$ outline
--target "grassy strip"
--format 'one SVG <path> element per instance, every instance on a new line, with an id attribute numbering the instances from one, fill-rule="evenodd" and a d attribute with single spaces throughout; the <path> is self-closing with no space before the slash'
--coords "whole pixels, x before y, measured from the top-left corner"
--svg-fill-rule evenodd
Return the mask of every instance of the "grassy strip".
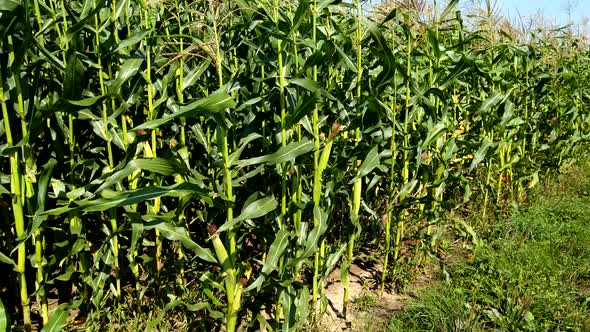
<path id="1" fill-rule="evenodd" d="M 590 331 L 590 256 L 590 166 L 575 167 L 557 181 L 536 194 L 528 207 L 522 209 L 510 217 L 480 227 L 479 234 L 485 234 L 484 243 L 473 250 L 468 259 L 460 259 L 446 267 L 447 281 L 438 281 L 417 292 L 417 296 L 405 310 L 392 318 L 389 329 L 395 331 L 482 331 L 486 330 L 519 331 Z"/>

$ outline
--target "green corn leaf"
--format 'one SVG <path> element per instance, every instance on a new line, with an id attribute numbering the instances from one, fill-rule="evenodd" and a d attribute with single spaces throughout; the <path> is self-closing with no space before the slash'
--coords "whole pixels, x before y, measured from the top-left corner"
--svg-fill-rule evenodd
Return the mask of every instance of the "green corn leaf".
<path id="1" fill-rule="evenodd" d="M 396 197 L 400 202 L 406 198 L 412 193 L 418 182 L 416 179 L 412 179 L 414 180 L 411 180 L 407 183 L 403 185 Z"/>
<path id="2" fill-rule="evenodd" d="M 206 294 L 210 299 L 214 305 L 222 305 L 218 298 L 209 295 L 213 295 L 210 287 L 223 291 L 224 290 L 224 286 L 220 283 L 214 280 L 214 276 L 212 272 L 208 271 L 203 273 L 199 279 L 203 284 L 205 287 L 205 289 L 210 294 Z"/>
<path id="3" fill-rule="evenodd" d="M 284 128 L 289 129 L 294 125 L 298 123 L 301 119 L 307 115 L 311 114 L 311 113 L 316 106 L 317 100 L 318 102 L 318 97 L 317 92 L 309 96 L 302 96 L 299 101 L 293 112 L 288 113 L 285 121 Z"/>
<path id="4" fill-rule="evenodd" d="M 433 87 L 429 88 L 424 94 L 425 98 L 426 97 L 433 95 L 437 97 L 441 100 L 445 100 L 447 97 L 444 91 L 439 88 Z"/>
<path id="5" fill-rule="evenodd" d="M 83 107 L 88 107 L 93 105 L 107 98 L 107 96 L 95 96 L 97 97 L 84 98 L 86 99 L 78 100 L 67 100 L 67 102 L 73 105 Z"/>
<path id="6" fill-rule="evenodd" d="M 81 15 L 81 19 L 76 23 L 68 28 L 66 38 L 70 41 L 77 36 L 78 33 L 85 28 L 89 28 L 89 20 L 94 19 L 96 14 L 103 8 L 107 5 L 107 1 L 105 0 L 92 1 L 86 0 Z"/>
<path id="7" fill-rule="evenodd" d="M 266 278 L 270 273 L 278 268 L 278 264 L 280 259 L 283 255 L 288 243 L 290 236 L 290 232 L 283 228 L 277 234 L 274 241 L 271 245 L 265 261 L 260 274 L 256 280 L 245 289 L 245 293 L 254 289 L 260 290 L 263 283 Z"/>
<path id="8" fill-rule="evenodd" d="M 333 139 L 329 139 L 322 150 L 321 153 L 317 171 L 319 175 L 318 178 L 322 178 L 322 175 L 325 169 L 327 168 L 329 160 L 330 160 L 331 152 L 333 144 Z"/>
<path id="9" fill-rule="evenodd" d="M 339 246 L 337 250 L 328 256 L 322 268 L 321 276 L 320 281 L 323 282 L 333 270 L 345 251 L 347 247 L 347 243 L 344 243 Z"/>
<path id="10" fill-rule="evenodd" d="M 224 223 L 221 227 L 218 228 L 217 233 L 220 233 L 229 229 L 240 223 L 242 221 L 249 219 L 253 219 L 261 217 L 275 210 L 278 205 L 278 203 L 274 196 L 268 196 L 249 203 L 247 202 L 242 211 L 240 215 L 229 222 Z"/>
<path id="11" fill-rule="evenodd" d="M 150 222 L 144 225 L 145 230 L 157 229 L 164 238 L 173 241 L 180 241 L 184 247 L 193 251 L 199 258 L 212 263 L 216 263 L 217 260 L 211 251 L 202 247 L 192 240 L 187 230 L 183 227 L 176 227 L 165 221 L 158 219 L 158 216 L 144 216 L 143 219 Z"/>
<path id="12" fill-rule="evenodd" d="M 358 169 L 357 174 L 349 183 L 350 184 L 363 177 L 364 177 L 373 171 L 377 167 L 380 165 L 379 146 L 374 146 L 369 152 L 362 163 Z"/>
<path id="13" fill-rule="evenodd" d="M 66 67 L 63 62 L 52 53 L 43 46 L 37 39 L 33 39 L 33 43 L 34 42 L 36 47 L 40 50 L 42 54 L 46 56 L 48 61 L 59 70 L 62 72 L 66 72 Z"/>
<path id="14" fill-rule="evenodd" d="M 301 23 L 304 19 L 310 8 L 309 1 L 310 0 L 300 0 L 297 8 L 293 18 L 293 24 L 287 36 L 288 37 L 289 37 L 295 32 L 296 32 Z"/>
<path id="15" fill-rule="evenodd" d="M 95 6 L 95 1 L 91 0 L 85 0 L 84 3 L 83 7 L 82 5 L 82 10 L 79 17 L 81 19 L 87 17 L 89 17 L 92 10 Z"/>
<path id="16" fill-rule="evenodd" d="M 298 296 L 296 300 L 297 320 L 300 322 L 306 322 L 309 317 L 311 312 L 309 304 L 311 302 L 311 298 L 309 290 L 307 286 L 303 285 L 298 292 Z"/>
<path id="17" fill-rule="evenodd" d="M 45 210 L 47 195 L 49 185 L 54 169 L 58 162 L 52 158 L 43 166 L 43 170 L 39 179 L 37 193 L 37 211 L 42 212 Z"/>
<path id="18" fill-rule="evenodd" d="M 121 169 L 106 176 L 106 180 L 94 192 L 95 195 L 99 193 L 103 190 L 110 187 L 126 178 L 136 171 L 141 170 L 159 174 L 166 176 L 170 176 L 174 174 L 182 174 L 186 172 L 186 168 L 179 162 L 173 160 L 161 158 L 142 158 L 138 159 L 134 159 L 129 162 Z"/>
<path id="19" fill-rule="evenodd" d="M 234 165 L 239 159 L 243 151 L 247 146 L 249 143 L 256 139 L 262 138 L 263 136 L 257 133 L 251 133 L 246 137 L 240 140 L 239 146 L 237 150 L 232 153 L 229 157 L 229 163 L 230 165 Z"/>
<path id="20" fill-rule="evenodd" d="M 179 110 L 171 114 L 165 115 L 161 118 L 146 122 L 132 129 L 133 131 L 149 129 L 154 129 L 174 119 L 181 117 L 187 118 L 214 113 L 218 113 L 228 108 L 234 108 L 236 104 L 232 97 L 228 93 L 225 89 L 220 89 L 205 98 L 196 101 L 190 104 L 180 107 Z"/>
<path id="21" fill-rule="evenodd" d="M 15 262 L 9 257 L 4 254 L 5 253 L 0 252 L 0 263 L 4 263 L 10 265 L 16 266 Z"/>
<path id="22" fill-rule="evenodd" d="M 351 7 L 352 5 L 348 3 L 344 2 L 340 0 L 319 0 L 321 1 L 317 1 L 317 8 L 318 12 L 322 12 L 324 9 L 329 7 L 330 6 L 340 6 L 347 7 L 345 6 Z"/>
<path id="23" fill-rule="evenodd" d="M 431 49 L 433 51 L 435 59 L 440 59 L 441 55 L 441 53 L 439 41 L 437 32 L 429 28 L 428 33 L 428 39 L 430 43 Z"/>
<path id="24" fill-rule="evenodd" d="M 232 179 L 232 185 L 236 187 L 239 187 L 244 181 L 257 175 L 263 172 L 264 170 L 264 165 L 261 165 L 243 175 L 237 178 Z"/>
<path id="25" fill-rule="evenodd" d="M 446 76 L 439 76 L 440 79 L 436 81 L 438 85 L 443 90 L 452 85 L 458 77 L 472 69 L 472 60 L 465 57 L 462 57 L 454 66 L 450 67 L 450 73 Z"/>
<path id="26" fill-rule="evenodd" d="M 313 93 L 320 89 L 318 84 L 314 81 L 309 79 L 301 78 L 294 78 L 289 80 L 289 83 L 300 86 L 309 91 Z"/>
<path id="27" fill-rule="evenodd" d="M 196 185 L 188 183 L 181 183 L 181 184 L 165 187 L 146 187 L 131 191 L 120 193 L 111 198 L 105 199 L 99 199 L 92 201 L 85 201 L 82 207 L 82 211 L 89 212 L 104 211 L 115 207 L 128 206 L 140 203 L 144 201 L 153 199 L 164 196 L 170 196 L 179 197 L 188 194 L 195 194 L 212 203 L 208 195 L 208 191 Z"/>
<path id="28" fill-rule="evenodd" d="M 506 127 L 517 127 L 522 125 L 526 123 L 524 119 L 520 117 L 518 117 L 511 119 L 506 125 Z"/>
<path id="29" fill-rule="evenodd" d="M 191 126 L 191 130 L 197 141 L 200 144 L 204 147 L 207 152 L 209 152 L 210 148 L 209 143 L 201 125 L 197 123 L 192 128 Z"/>
<path id="30" fill-rule="evenodd" d="M 241 103 L 240 106 L 235 109 L 235 112 L 239 112 L 258 103 L 264 99 L 261 97 L 256 97 L 251 99 L 250 99 Z"/>
<path id="31" fill-rule="evenodd" d="M 492 144 L 486 136 L 482 144 L 476 153 L 474 159 L 473 159 L 469 169 L 471 172 L 480 163 L 485 159 L 488 150 L 492 145 Z"/>
<path id="32" fill-rule="evenodd" d="M 116 79 L 112 83 L 108 91 L 110 95 L 115 96 L 120 93 L 121 88 L 123 84 L 138 73 L 144 61 L 143 57 L 134 57 L 127 59 L 119 69 Z"/>
<path id="33" fill-rule="evenodd" d="M 0 300 L 0 332 L 3 332 L 8 331 L 8 313 L 7 313 L 3 304 L 2 300 Z"/>
<path id="34" fill-rule="evenodd" d="M 79 86 L 84 86 L 84 80 L 85 68 L 83 64 L 79 59 L 77 52 L 71 52 L 67 59 L 66 65 L 66 69 L 64 73 L 63 89 L 62 94 L 63 97 L 68 100 L 76 100 L 80 98 L 82 91 Z"/>
<path id="35" fill-rule="evenodd" d="M 449 16 L 451 12 L 454 12 L 459 2 L 459 0 L 450 0 L 452 1 L 448 1 L 446 6 L 444 10 L 442 12 L 439 18 L 439 20 L 447 20 L 448 14 Z"/>
<path id="36" fill-rule="evenodd" d="M 369 96 L 367 99 L 369 109 L 376 110 L 376 112 L 382 113 L 386 115 L 388 120 L 390 121 L 394 121 L 394 116 L 393 111 L 388 105 L 377 98 L 373 96 Z"/>
<path id="37" fill-rule="evenodd" d="M 47 219 L 47 216 L 42 214 L 45 210 L 48 189 L 52 174 L 57 162 L 55 159 L 51 158 L 43 167 L 43 170 L 39 179 L 36 195 L 37 197 L 37 209 L 34 214 L 32 219 L 33 219 L 30 229 L 28 229 L 27 233 L 17 239 L 18 242 L 23 242 L 29 239 L 36 230 L 40 228 Z"/>
<path id="38" fill-rule="evenodd" d="M 495 106 L 505 97 L 505 95 L 497 91 L 496 91 L 483 102 L 482 102 L 477 112 L 479 114 L 488 112 Z"/>
<path id="39" fill-rule="evenodd" d="M 42 332 L 58 332 L 62 331 L 66 324 L 69 313 L 65 310 L 61 308 L 57 308 L 52 314 L 47 323 L 43 327 Z"/>
<path id="40" fill-rule="evenodd" d="M 441 123 L 437 123 L 433 128 L 429 129 L 427 136 L 421 146 L 421 150 L 426 150 L 431 143 L 435 140 L 441 135 L 442 135 L 444 131 L 446 128 L 445 124 Z"/>
<path id="41" fill-rule="evenodd" d="M 124 11 L 128 8 L 130 0 L 119 0 L 117 3 L 117 5 L 115 13 L 115 20 L 119 19 L 123 15 Z"/>
<path id="42" fill-rule="evenodd" d="M 357 73 L 358 69 L 351 59 L 342 48 L 335 43 L 333 45 L 336 50 L 340 55 L 345 65 L 348 70 L 354 73 Z"/>
<path id="43" fill-rule="evenodd" d="M 386 23 L 396 18 L 397 14 L 397 8 L 394 8 L 394 9 L 390 11 L 386 17 L 381 21 L 378 27 L 380 28 Z"/>
<path id="44" fill-rule="evenodd" d="M 0 0 L 0 11 L 14 11 L 17 7 L 22 6 L 22 1 L 20 0 Z"/>
<path id="45" fill-rule="evenodd" d="M 293 142 L 281 148 L 272 154 L 248 159 L 240 160 L 236 162 L 236 166 L 240 168 L 247 166 L 265 163 L 268 165 L 278 164 L 292 160 L 304 154 L 311 152 L 314 148 L 314 144 L 307 139 L 304 139 L 300 142 Z"/>
<path id="46" fill-rule="evenodd" d="M 504 112 L 501 119 L 500 126 L 504 129 L 511 118 L 512 120 L 512 118 L 514 114 L 514 104 L 508 99 L 505 104 L 504 107 Z"/>
<path id="47" fill-rule="evenodd" d="M 292 2 L 236 0 L 212 9 L 194 1 L 143 1 L 121 0 L 0 0 L 2 47 L 3 117 L 0 121 L 0 265 L 33 286 L 34 273 L 16 273 L 16 251 L 34 256 L 33 234 L 44 230 L 46 250 L 43 281 L 48 291 L 58 284 L 88 287 L 75 301 L 91 312 L 108 312 L 124 298 L 116 286 L 134 287 L 126 262 L 149 267 L 158 259 L 169 262 L 184 252 L 187 258 L 165 266 L 169 274 L 177 273 L 209 303 L 188 304 L 168 291 L 165 307 L 148 309 L 144 320 L 148 330 L 175 329 L 170 319 L 179 308 L 184 312 L 200 310 L 206 325 L 218 330 L 258 329 L 291 331 L 303 328 L 315 309 L 308 283 L 325 280 L 355 239 L 367 239 L 361 216 L 387 222 L 388 235 L 407 232 L 405 238 L 424 235 L 411 224 L 417 220 L 412 211 L 422 210 L 436 230 L 427 243 L 434 249 L 444 230 L 440 226 L 451 208 L 447 201 L 467 202 L 483 189 L 493 189 L 490 205 L 511 200 L 584 155 L 590 136 L 589 119 L 588 56 L 585 43 L 559 29 L 552 40 L 539 35 L 517 38 L 502 30 L 495 39 L 472 22 L 465 25 L 456 0 L 445 1 L 431 20 L 418 12 L 402 8 L 370 16 L 371 5 L 364 1 L 298 0 Z M 336 121 L 345 124 L 347 138 L 358 128 L 363 138 L 354 147 L 344 136 L 323 138 L 316 149 L 314 141 Z M 389 238 L 383 259 L 397 257 L 392 266 L 408 259 L 404 239 Z M 6 318 L 13 309 L 0 304 L 0 331 L 22 325 L 22 317 Z M 74 329 L 57 314 L 75 307 L 61 305 L 44 330 Z M 275 227 L 281 198 L 289 199 L 289 227 Z M 296 279 L 293 275 L 314 271 L 314 258 L 325 239 L 326 251 L 313 278 Z M 136 293 L 140 296 L 159 276 L 149 270 Z M 477 243 L 477 234 L 465 224 L 449 223 Z M 257 291 L 267 287 L 278 299 L 255 298 Z M 29 298 L 21 300 L 32 304 L 44 287 L 31 287 Z M 350 264 L 341 266 L 342 284 L 349 283 Z M 246 316 L 263 305 L 276 320 L 268 319 L 267 313 Z M 220 225 L 215 235 L 207 239 L 207 223 Z M 284 92 L 278 85 L 279 69 L 284 70 Z M 276 112 L 282 96 L 287 118 Z M 257 261 L 260 247 L 267 251 L 264 262 Z M 320 311 L 329 303 L 320 290 Z M 162 238 L 161 258 L 153 255 Z M 243 282 L 251 293 L 240 298 Z M 148 143 L 158 158 L 148 158 Z M 158 199 L 160 212 L 150 212 Z M 34 258 L 26 266 L 37 267 Z M 288 141 L 281 142 L 283 129 Z M 233 294 L 224 293 L 235 285 Z"/>
<path id="48" fill-rule="evenodd" d="M 379 57 L 382 60 L 383 70 L 376 79 L 377 84 L 380 85 L 392 79 L 396 72 L 396 65 L 395 57 L 387 41 L 380 30 L 378 30 L 376 25 L 372 25 L 369 29 L 370 35 L 375 43 L 375 47 L 371 50 L 375 52 L 375 56 Z M 397 71 L 405 76 L 405 72 L 402 70 Z"/>
<path id="49" fill-rule="evenodd" d="M 132 225 L 132 234 L 129 252 L 130 256 L 134 253 L 137 248 L 140 239 L 143 233 L 144 227 L 143 223 L 137 222 L 132 222 L 131 227 Z"/>
<path id="50" fill-rule="evenodd" d="M 251 203 L 244 207 L 240 215 L 235 219 L 242 220 L 258 218 L 263 216 L 270 212 L 275 210 L 278 204 L 278 203 L 274 196 L 268 196 Z"/>
<path id="51" fill-rule="evenodd" d="M 75 201 L 76 207 L 64 207 L 52 209 L 41 213 L 41 216 L 46 215 L 60 215 L 72 211 L 78 211 L 91 212 L 104 211 L 112 208 L 132 205 L 149 200 L 164 196 L 179 197 L 186 195 L 196 195 L 211 205 L 212 201 L 207 190 L 193 184 L 187 182 L 165 187 L 145 187 L 135 190 L 124 192 L 116 192 L 115 195 L 109 198 L 103 198 L 91 200 L 87 200 Z"/>
<path id="52" fill-rule="evenodd" d="M 145 40 L 147 36 L 151 33 L 152 33 L 153 29 L 149 29 L 151 30 L 136 32 L 126 39 L 121 41 L 117 47 L 113 50 L 113 52 L 117 52 L 122 49 L 129 47 L 138 43 Z M 122 4 L 125 1 L 121 1 Z"/>
<path id="53" fill-rule="evenodd" d="M 193 85 L 197 82 L 197 81 L 202 75 L 209 67 L 210 66 L 210 62 L 206 60 L 202 60 L 200 64 L 194 68 L 184 76 L 182 84 L 182 89 L 184 90 Z"/>
<path id="54" fill-rule="evenodd" d="M 294 260 L 290 262 L 290 265 L 293 265 L 304 259 L 311 257 L 316 251 L 319 247 L 321 239 L 328 227 L 327 219 L 328 215 L 318 207 L 316 205 L 313 210 L 314 218 L 317 222 L 317 223 L 306 238 L 304 246 L 304 251 Z"/>
<path id="55" fill-rule="evenodd" d="M 283 321 L 283 331 L 292 331 L 294 326 L 296 322 L 296 300 L 297 294 L 293 286 L 289 285 L 289 286 L 282 290 L 280 296 L 281 302 L 283 306 L 283 313 L 286 313 L 286 317 Z"/>
<path id="56" fill-rule="evenodd" d="M 539 175 L 539 171 L 537 171 L 533 173 L 532 176 L 530 176 L 531 179 L 527 186 L 529 189 L 533 188 L 540 182 Z"/>
<path id="57" fill-rule="evenodd" d="M 455 138 L 451 138 L 446 142 L 446 146 L 444 152 L 442 156 L 443 161 L 448 162 L 458 150 L 458 146 L 457 146 Z"/>

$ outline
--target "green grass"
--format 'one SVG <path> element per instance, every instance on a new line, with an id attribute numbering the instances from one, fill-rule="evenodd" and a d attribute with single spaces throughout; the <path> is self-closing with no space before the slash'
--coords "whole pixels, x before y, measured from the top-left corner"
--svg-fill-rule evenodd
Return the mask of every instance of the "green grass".
<path id="1" fill-rule="evenodd" d="M 360 311 L 369 311 L 378 306 L 379 302 L 379 298 L 374 293 L 368 292 L 363 292 L 363 293 L 356 297 L 352 300 L 353 303 L 355 308 Z"/>
<path id="2" fill-rule="evenodd" d="M 488 225 L 480 224 L 479 234 L 486 234 L 482 245 L 474 249 L 472 259 L 456 259 L 445 269 L 449 274 L 448 281 L 439 281 L 418 291 L 417 296 L 405 310 L 394 317 L 390 324 L 390 331 L 487 331 L 491 330 L 512 331 L 590 331 L 590 194 L 590 171 L 588 167 L 575 167 L 554 183 L 539 190 L 530 201 L 527 207 L 521 209 L 508 218 L 503 218 Z"/>

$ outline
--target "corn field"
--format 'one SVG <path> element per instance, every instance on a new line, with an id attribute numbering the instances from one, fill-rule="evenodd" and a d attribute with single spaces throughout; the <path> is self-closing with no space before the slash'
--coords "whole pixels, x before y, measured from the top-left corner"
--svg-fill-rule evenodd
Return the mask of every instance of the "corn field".
<path id="1" fill-rule="evenodd" d="M 359 0 L 349 2 L 334 0 L 1 0 L 0 5 L 0 69 L 2 121 L 0 128 L 0 267 L 0 332 L 7 328 L 52 331 L 71 329 L 103 330 L 118 322 L 108 309 L 126 307 L 147 320 L 146 330 L 167 330 L 165 316 L 182 306 L 191 320 L 190 330 L 295 330 L 310 322 L 317 322 L 328 305 L 323 289 L 329 274 L 338 267 L 342 280 L 344 308 L 348 302 L 349 268 L 360 250 L 371 250 L 381 268 L 380 290 L 394 289 L 402 265 L 436 256 L 439 236 L 453 211 L 464 211 L 471 201 L 482 201 L 484 217 L 523 200 L 528 189 L 584 154 L 590 133 L 590 53 L 582 41 L 562 30 L 553 40 L 535 31 L 521 39 L 483 19 L 467 25 L 455 0 L 437 4 L 428 18 L 402 7 L 376 13 Z"/>

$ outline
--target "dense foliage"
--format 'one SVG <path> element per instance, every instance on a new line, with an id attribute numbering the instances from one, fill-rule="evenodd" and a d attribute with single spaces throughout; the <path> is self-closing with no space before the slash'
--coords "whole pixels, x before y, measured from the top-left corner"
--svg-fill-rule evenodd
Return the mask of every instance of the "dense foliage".
<path id="1" fill-rule="evenodd" d="M 164 306 L 146 327 L 156 328 L 168 310 L 181 306 L 194 313 L 191 329 L 208 329 L 221 325 L 233 332 L 238 326 L 290 330 L 321 313 L 327 304 L 322 292 L 328 274 L 339 265 L 346 297 L 348 269 L 359 245 L 376 247 L 383 263 L 382 288 L 394 281 L 407 254 L 406 239 L 419 238 L 414 244 L 424 254 L 437 251 L 437 236 L 448 212 L 479 196 L 490 214 L 496 205 L 516 201 L 541 178 L 577 158 L 589 135 L 589 55 L 572 36 L 552 39 L 529 35 L 526 43 L 482 19 L 467 29 L 454 0 L 427 19 L 400 8 L 378 15 L 365 15 L 366 5 L 332 0 L 277 1 L 127 0 L 0 0 L 0 73 L 3 121 L 0 130 L 0 205 L 0 263 L 7 272 L 1 276 L 0 324 L 18 324 L 27 330 L 39 323 L 57 331 L 69 322 L 67 313 L 75 309 L 90 329 L 121 323 L 103 312 L 125 302 L 138 314 Z M 58 299 L 60 305 L 50 311 L 49 305 Z"/>

